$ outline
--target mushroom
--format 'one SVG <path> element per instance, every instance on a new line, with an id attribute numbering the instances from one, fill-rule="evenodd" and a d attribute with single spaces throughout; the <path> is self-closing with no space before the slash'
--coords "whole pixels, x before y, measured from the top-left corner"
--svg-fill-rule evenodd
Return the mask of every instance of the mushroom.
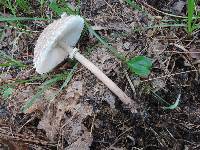
<path id="1" fill-rule="evenodd" d="M 39 37 L 36 44 L 34 51 L 34 66 L 39 74 L 42 74 L 50 71 L 60 63 L 67 57 L 74 58 L 87 68 L 100 80 L 115 94 L 116 94 L 123 103 L 129 106 L 131 106 L 133 111 L 137 112 L 134 105 L 134 101 L 132 100 L 110 79 L 98 68 L 90 61 L 84 57 L 84 56 L 79 53 L 77 48 L 74 48 L 79 39 L 84 26 L 84 20 L 82 17 L 78 16 L 68 16 L 66 14 L 62 15 L 60 19 L 56 20 L 52 23 L 46 27 Z"/>

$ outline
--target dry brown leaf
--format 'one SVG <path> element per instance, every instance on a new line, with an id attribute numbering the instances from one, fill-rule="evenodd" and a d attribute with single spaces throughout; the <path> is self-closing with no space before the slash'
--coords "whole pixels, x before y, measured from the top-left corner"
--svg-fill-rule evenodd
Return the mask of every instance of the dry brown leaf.
<path id="1" fill-rule="evenodd" d="M 159 57 L 158 55 L 164 52 L 167 46 L 162 44 L 163 43 L 161 43 L 156 39 L 152 39 L 154 40 L 150 43 L 149 47 L 149 51 L 153 52 L 155 55 Z"/>
<path id="2" fill-rule="evenodd" d="M 88 149 L 92 142 L 92 137 L 90 137 L 89 133 L 82 123 L 83 119 L 85 119 L 89 114 L 89 116 L 91 115 L 93 111 L 91 106 L 87 104 L 84 104 L 80 103 L 76 105 L 72 111 L 71 109 L 71 117 L 67 120 L 66 120 L 64 125 L 62 127 L 62 132 L 64 136 L 64 137 L 68 142 L 68 143 L 70 146 L 66 148 L 70 148 L 72 149 L 76 147 L 76 146 L 80 148 L 83 147 L 85 148 L 83 149 Z"/>
<path id="3" fill-rule="evenodd" d="M 47 137 L 52 141 L 56 140 L 55 139 L 55 136 L 59 133 L 60 123 L 61 120 L 65 112 L 63 109 L 64 106 L 65 108 L 65 103 L 58 103 L 57 106 L 55 104 L 51 104 L 51 106 L 47 109 L 43 115 L 43 117 L 39 123 L 38 125 L 38 129 L 44 129 L 46 132 Z"/>
<path id="4" fill-rule="evenodd" d="M 48 102 L 52 100 L 55 95 L 55 92 L 56 94 L 58 90 L 53 89 L 49 89 L 44 92 L 44 96 L 42 97 L 37 98 L 35 102 L 33 103 L 31 107 L 27 109 L 25 113 L 32 113 L 36 111 L 38 111 L 43 112 Z M 29 100 L 31 99 L 26 99 Z"/>
<path id="5" fill-rule="evenodd" d="M 18 113 L 23 105 L 29 100 L 33 97 L 35 92 L 33 87 L 30 85 L 26 86 L 22 85 L 18 85 L 15 89 L 9 101 L 8 107 L 12 112 L 14 114 Z"/>

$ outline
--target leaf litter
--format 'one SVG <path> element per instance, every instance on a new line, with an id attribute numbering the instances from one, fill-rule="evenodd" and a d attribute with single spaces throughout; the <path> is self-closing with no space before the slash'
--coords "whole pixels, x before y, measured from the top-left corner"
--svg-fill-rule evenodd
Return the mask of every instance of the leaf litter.
<path id="1" fill-rule="evenodd" d="M 72 149 L 75 147 L 79 148 L 88 149 L 91 144 L 92 140 L 92 138 L 89 133 L 85 128 L 82 123 L 84 119 L 88 116 L 91 116 L 93 111 L 92 107 L 89 104 L 85 103 L 80 103 L 80 98 L 83 94 L 82 86 L 82 82 L 80 81 L 71 81 L 71 83 L 68 87 L 64 92 L 65 94 L 61 96 L 52 102 L 48 105 L 41 120 L 38 125 L 38 128 L 41 129 L 45 130 L 47 137 L 52 141 L 56 141 L 54 140 L 60 137 L 58 136 L 62 136 L 62 139 L 66 140 L 70 146 L 65 149 Z"/>
<path id="2" fill-rule="evenodd" d="M 94 3 L 83 0 L 80 5 L 81 10 L 81 14 L 90 20 L 96 27 L 100 27 L 98 33 L 106 38 L 114 45 L 118 46 L 118 50 L 123 52 L 129 58 L 138 55 L 145 55 L 149 56 L 155 60 L 153 69 L 149 77 L 144 79 L 140 78 L 136 87 L 136 98 L 140 103 L 143 108 L 141 116 L 131 117 L 127 110 L 121 107 L 115 96 L 88 71 L 85 68 L 79 67 L 72 80 L 77 85 L 70 84 L 63 94 L 56 98 L 54 102 L 50 102 L 42 97 L 37 101 L 41 102 L 29 114 L 37 114 L 37 111 L 41 112 L 44 116 L 39 116 L 39 121 L 33 121 L 29 124 L 37 126 L 41 125 L 42 130 L 51 139 L 56 139 L 54 144 L 57 148 L 74 149 L 103 149 L 107 148 L 120 149 L 131 149 L 135 147 L 137 149 L 157 147 L 159 149 L 173 149 L 194 148 L 199 145 L 199 108 L 198 102 L 199 92 L 199 76 L 194 80 L 195 73 L 188 70 L 198 66 L 196 63 L 186 67 L 183 63 L 182 58 L 187 59 L 193 58 L 192 62 L 199 59 L 198 56 L 191 56 L 187 54 L 167 53 L 164 51 L 177 50 L 169 44 L 178 42 L 181 46 L 189 43 L 181 37 L 185 37 L 185 32 L 179 28 L 158 28 L 152 29 L 148 35 L 146 30 L 143 26 L 156 24 L 151 19 L 147 19 L 144 14 L 134 10 L 125 3 L 114 1 L 101 1 L 101 3 Z M 132 94 L 119 62 L 103 48 L 98 46 L 91 53 L 88 57 L 104 71 L 111 78 L 130 95 Z M 22 106 L 36 91 L 35 86 L 26 84 L 25 85 L 17 86 L 7 108 L 16 116 L 19 111 L 18 107 Z M 177 93 L 181 91 L 181 100 L 178 104 L 181 112 L 164 110 L 155 97 L 149 92 L 151 88 L 164 99 L 171 104 L 174 104 Z M 27 55 L 25 50 L 28 43 L 18 43 L 20 47 L 15 47 L 15 53 L 21 54 L 20 49 L 25 59 L 31 58 L 31 54 Z M 3 48 L 6 52 L 7 45 L 10 49 L 14 33 L 9 30 L 7 35 L 12 34 L 3 40 Z M 157 9 L 162 10 L 167 1 L 151 1 L 151 5 Z M 22 33 L 20 41 L 24 38 L 24 42 L 34 43 L 35 36 L 28 38 Z M 24 130 L 33 127 L 26 123 L 20 132 L 29 135 Z M 154 17 L 160 14 L 148 8 L 148 12 Z M 52 93 L 58 87 L 54 87 L 46 92 L 46 96 Z M 136 29 L 142 26 L 142 30 L 138 32 L 133 32 L 129 29 Z M 10 139 L 16 136 L 14 133 L 16 126 L 13 127 Z M 82 40 L 87 44 L 97 42 L 91 39 L 86 41 Z M 136 77 L 129 74 L 133 83 L 137 81 Z M 28 48 L 30 52 L 34 49 L 31 43 Z M 126 38 L 120 32 L 128 31 Z M 16 76 L 15 72 L 9 72 L 14 79 Z M 37 28 L 37 23 L 34 22 L 32 27 Z M 43 24 L 36 30 L 41 31 Z M 116 35 L 119 36 L 119 40 L 114 39 Z M 192 42 L 191 45 L 198 45 L 198 43 Z M 183 74 L 175 74 L 178 72 L 186 72 Z M 21 55 L 13 55 L 20 56 L 16 59 L 22 59 Z M 51 123 L 55 128 L 55 130 L 50 127 Z M 163 17 L 163 19 L 173 19 L 171 18 Z M 195 47 L 193 51 L 200 49 Z M 17 91 L 20 95 L 15 95 Z M 115 112 L 110 108 L 115 108 Z M 45 116 L 50 120 L 45 120 Z M 74 93 L 75 88 L 78 92 Z M 87 115 L 81 114 L 82 111 Z M 49 14 L 52 11 L 47 10 Z M 54 120 L 59 122 L 55 124 Z M 102 50 L 105 55 L 101 54 Z M 27 74 L 26 77 L 32 76 Z M 43 124 L 47 125 L 46 129 Z M 25 91 L 23 97 L 23 89 Z M 172 105 L 174 109 L 176 105 Z M 65 103 L 69 104 L 66 107 Z M 191 49 L 186 47 L 189 51 Z M 91 114 L 94 113 L 96 117 Z M 91 130 L 93 124 L 94 128 Z"/>

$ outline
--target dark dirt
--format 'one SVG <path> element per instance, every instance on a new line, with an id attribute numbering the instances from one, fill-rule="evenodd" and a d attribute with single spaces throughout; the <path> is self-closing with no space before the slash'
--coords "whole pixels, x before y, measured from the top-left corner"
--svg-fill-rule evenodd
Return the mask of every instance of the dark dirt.
<path id="1" fill-rule="evenodd" d="M 133 114 L 98 80 L 86 69 L 82 66 L 79 66 L 74 75 L 72 81 L 80 81 L 83 88 L 72 96 L 76 102 L 72 105 L 64 97 L 70 93 L 68 87 L 59 98 L 57 98 L 52 110 L 45 102 L 41 106 L 42 108 L 30 110 L 30 113 L 24 114 L 20 112 L 20 108 L 24 105 L 25 101 L 36 93 L 37 89 L 36 85 L 17 84 L 16 92 L 7 103 L 1 102 L 0 113 L 0 149 L 41 149 L 69 149 L 70 143 L 75 142 L 66 135 L 72 133 L 61 133 L 60 128 L 64 126 L 70 119 L 75 121 L 71 123 L 77 125 L 79 130 L 86 134 L 90 132 L 92 139 L 90 150 L 97 150 L 105 149 L 116 150 L 137 150 L 141 149 L 154 150 L 194 150 L 200 149 L 200 88 L 199 63 L 195 63 L 200 57 L 192 55 L 184 50 L 199 49 L 199 31 L 189 37 L 183 27 L 177 27 L 157 28 L 147 29 L 146 26 L 159 25 L 160 21 L 154 18 L 158 16 L 165 19 L 174 19 L 151 8 L 152 7 L 166 13 L 171 13 L 175 15 L 185 15 L 185 5 L 179 13 L 174 5 L 178 1 L 136 1 L 136 5 L 143 6 L 143 12 L 136 10 L 124 2 L 111 0 L 109 1 L 100 0 L 90 1 L 82 0 L 80 5 L 81 15 L 85 16 L 94 27 L 102 27 L 97 32 L 107 40 L 115 48 L 122 53 L 128 58 L 138 55 L 145 55 L 153 59 L 154 63 L 151 73 L 147 78 L 140 78 L 128 72 L 128 75 L 133 83 L 135 88 L 135 94 L 131 87 L 126 76 L 120 60 L 117 59 L 103 46 L 94 37 L 87 33 L 83 35 L 78 45 L 83 53 L 88 45 L 94 46 L 87 57 L 101 69 L 124 91 L 140 105 L 138 114 Z M 4 79 L 0 78 L 1 85 L 11 82 L 16 79 L 29 79 L 36 74 L 32 68 L 33 53 L 35 42 L 40 32 L 20 35 L 14 50 L 12 42 L 15 40 L 20 31 L 13 29 L 8 29 L 4 31 L 7 36 L 0 43 L 2 50 L 15 58 L 24 62 L 28 61 L 30 65 L 27 70 L 11 68 L 0 69 L 2 72 L 6 72 L 11 75 L 12 79 Z M 55 141 L 50 140 L 48 135 L 50 131 L 44 128 L 39 130 L 38 126 L 44 118 L 43 117 L 48 109 L 55 112 L 51 124 L 55 126 L 56 134 L 51 138 Z M 73 118 L 73 112 L 76 116 L 75 107 L 80 104 L 92 106 L 92 114 L 85 117 L 75 116 L 81 119 L 82 123 L 81 130 L 78 126 L 80 122 Z M 33 22 L 24 22 L 29 30 L 40 31 L 49 23 L 44 21 L 37 21 Z M 68 103 L 72 108 L 66 109 L 60 108 L 62 113 L 59 119 L 55 117 L 60 113 L 57 104 L 62 102 Z M 180 95 L 180 102 L 177 109 L 172 110 L 164 108 L 177 101 L 178 95 Z M 64 63 L 52 73 L 58 73 L 73 66 Z M 25 14 L 30 17 L 37 14 L 39 5 L 34 3 L 34 10 L 33 14 Z M 47 8 L 40 12 L 43 16 L 46 10 L 48 14 L 52 12 Z M 56 85 L 50 90 L 54 90 L 60 86 Z M 59 127 L 53 123 L 59 120 Z M 9 14 L 7 9 L 1 12 Z M 81 137 L 85 134 L 77 134 Z M 77 4 L 72 1 L 72 5 Z"/>

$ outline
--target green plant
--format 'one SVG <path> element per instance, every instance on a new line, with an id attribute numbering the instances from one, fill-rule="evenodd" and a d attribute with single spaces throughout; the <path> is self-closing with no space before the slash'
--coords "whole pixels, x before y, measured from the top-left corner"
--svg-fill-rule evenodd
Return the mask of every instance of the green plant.
<path id="1" fill-rule="evenodd" d="M 1 63 L 0 66 L 1 67 L 6 67 L 13 66 L 21 68 L 23 68 L 27 66 L 20 61 L 18 61 L 14 59 L 8 55 L 4 52 L 0 50 L 0 55 L 1 59 L 5 61 L 5 63 Z"/>
<path id="2" fill-rule="evenodd" d="M 134 9 L 142 11 L 140 10 L 142 10 L 141 6 L 137 4 L 134 0 L 126 0 L 124 1 Z"/>
<path id="3" fill-rule="evenodd" d="M 16 17 L 14 16 L 10 17 L 6 17 L 0 16 L 0 21 L 3 22 L 8 22 L 23 21 L 27 21 L 42 20 L 52 20 L 50 19 L 40 18 L 34 17 L 36 18 L 32 17 L 34 18 L 28 17 Z"/>
<path id="4" fill-rule="evenodd" d="M 24 12 L 29 13 L 31 12 L 31 7 L 29 6 L 31 6 L 29 2 L 26 0 L 16 0 L 16 6 L 23 10 Z"/>
<path id="5" fill-rule="evenodd" d="M 77 12 L 71 8 L 71 7 L 66 4 L 66 2 L 62 2 L 61 0 L 61 2 L 65 4 L 66 5 L 62 7 L 59 5 L 54 1 L 52 1 L 49 5 L 49 6 L 57 15 L 61 15 L 64 11 L 65 12 L 68 14 L 73 15 L 77 14 Z"/>
<path id="6" fill-rule="evenodd" d="M 128 68 L 129 68 L 131 72 L 136 74 L 140 76 L 148 76 L 150 74 L 150 70 L 152 66 L 152 60 L 150 58 L 143 56 L 137 56 L 127 61 Z"/>
<path id="7" fill-rule="evenodd" d="M 4 89 L 3 88 L 2 97 L 5 102 L 12 94 L 14 89 L 10 87 L 8 87 Z"/>
<path id="8" fill-rule="evenodd" d="M 199 26 L 196 22 L 200 17 L 200 12 L 196 12 L 195 6 L 196 8 L 196 4 L 195 0 L 187 0 L 187 32 L 190 34 L 195 30 L 200 28 L 200 24 Z"/>
<path id="9" fill-rule="evenodd" d="M 152 96 L 154 96 L 158 101 L 164 105 L 165 105 L 164 108 L 166 110 L 173 110 L 179 108 L 178 106 L 180 102 L 180 100 L 181 94 L 179 94 L 174 104 L 171 104 L 166 101 L 152 90 L 150 90 L 152 94 Z"/>
<path id="10" fill-rule="evenodd" d="M 177 109 L 180 102 L 180 100 L 181 94 L 179 94 L 174 104 L 173 104 L 169 106 L 164 108 L 165 109 L 171 109 L 169 110 Z"/>

